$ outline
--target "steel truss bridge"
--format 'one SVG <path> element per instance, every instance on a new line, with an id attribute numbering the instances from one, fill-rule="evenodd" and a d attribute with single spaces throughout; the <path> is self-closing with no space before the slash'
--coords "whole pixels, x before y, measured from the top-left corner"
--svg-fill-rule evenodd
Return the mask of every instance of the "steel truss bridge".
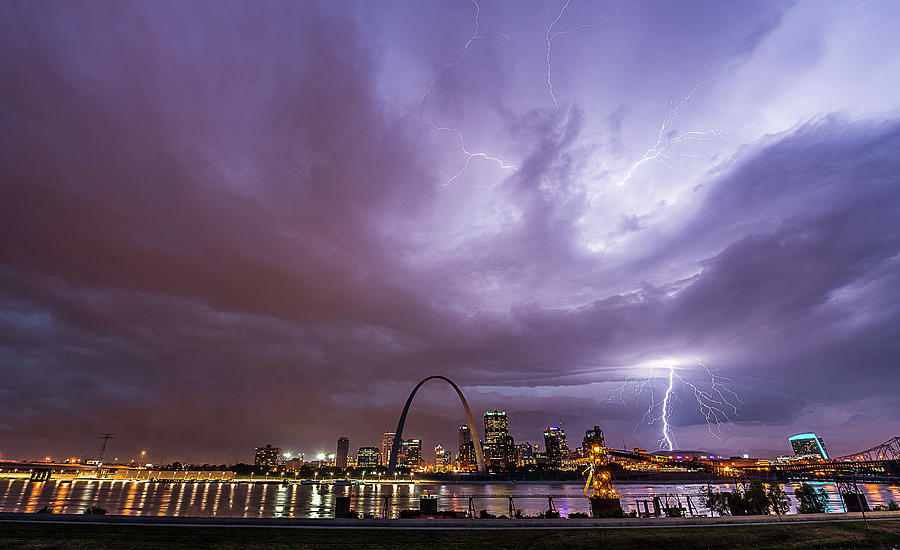
<path id="1" fill-rule="evenodd" d="M 834 461 L 894 461 L 900 460 L 900 435 L 872 448 L 849 455 L 832 459 Z"/>
<path id="2" fill-rule="evenodd" d="M 668 457 L 638 453 L 610 448 L 606 450 L 610 456 L 637 462 L 652 463 L 667 467 L 684 468 L 737 478 L 755 478 L 773 481 L 809 480 L 820 481 L 874 483 L 900 483 L 900 437 L 895 437 L 883 443 L 856 453 L 824 460 L 805 460 L 797 462 L 750 466 L 730 465 L 726 468 L 721 461 L 705 460 L 679 460 Z"/>
<path id="3" fill-rule="evenodd" d="M 774 472 L 788 479 L 805 480 L 824 480 L 842 482 L 897 483 L 900 479 L 900 437 L 895 437 L 879 445 L 849 455 L 822 460 L 773 465 Z"/>

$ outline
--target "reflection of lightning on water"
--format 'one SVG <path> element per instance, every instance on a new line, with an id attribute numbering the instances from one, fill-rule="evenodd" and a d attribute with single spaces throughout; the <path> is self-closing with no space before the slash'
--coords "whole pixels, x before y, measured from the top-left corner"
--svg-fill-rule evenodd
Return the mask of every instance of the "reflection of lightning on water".
<path id="1" fill-rule="evenodd" d="M 475 9 L 473 34 L 466 42 L 462 51 L 456 59 L 438 69 L 429 83 L 421 98 L 419 106 L 419 116 L 423 122 L 436 130 L 455 133 L 459 141 L 461 151 L 466 157 L 465 165 L 454 175 L 442 185 L 448 186 L 461 176 L 468 168 L 472 159 L 477 157 L 497 163 L 501 169 L 509 169 L 516 170 L 515 166 L 507 163 L 497 157 L 481 152 L 472 152 L 467 149 L 461 132 L 455 128 L 441 126 L 436 123 L 424 119 L 422 113 L 425 101 L 433 89 L 442 72 L 460 63 L 468 52 L 469 47 L 475 40 L 482 39 L 494 40 L 501 39 L 509 41 L 509 36 L 505 34 L 490 37 L 486 37 L 479 34 L 479 24 L 480 6 L 476 0 L 472 0 Z"/>
<path id="2" fill-rule="evenodd" d="M 650 425 L 660 422 L 662 427 L 659 442 L 659 449 L 672 450 L 676 447 L 671 421 L 674 404 L 678 399 L 677 385 L 690 390 L 700 412 L 704 416 L 709 433 L 714 437 L 719 438 L 718 432 L 725 429 L 724 424 L 731 422 L 733 415 L 737 414 L 737 406 L 742 403 L 737 393 L 728 386 L 733 380 L 717 374 L 703 362 L 697 363 L 709 377 L 708 387 L 691 381 L 679 373 L 673 365 L 655 367 L 650 365 L 643 374 L 641 369 L 634 371 L 627 376 L 620 386 L 614 390 L 609 398 L 624 402 L 626 391 L 638 402 L 644 394 L 648 392 L 650 402 L 640 422 Z M 666 385 L 662 400 L 658 401 L 654 386 L 660 381 L 664 381 Z M 660 376 L 656 373 L 655 368 L 663 368 L 667 370 L 666 375 Z"/>

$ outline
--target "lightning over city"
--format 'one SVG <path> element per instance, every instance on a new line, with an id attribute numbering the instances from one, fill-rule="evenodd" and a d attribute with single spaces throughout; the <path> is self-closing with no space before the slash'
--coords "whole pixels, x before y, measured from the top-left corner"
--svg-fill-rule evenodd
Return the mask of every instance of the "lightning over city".
<path id="1" fill-rule="evenodd" d="M 659 448 L 670 451 L 675 449 L 673 414 L 677 403 L 684 402 L 685 406 L 694 406 L 704 419 L 709 435 L 717 439 L 738 416 L 738 408 L 743 402 L 733 388 L 734 382 L 729 378 L 721 376 L 701 361 L 696 362 L 695 368 L 689 368 L 677 361 L 661 360 L 633 370 L 610 393 L 608 400 L 626 404 L 626 397 L 636 403 L 649 402 L 635 430 L 642 426 L 660 425 Z"/>
<path id="2" fill-rule="evenodd" d="M 0 0 L 0 481 L 0 541 L 12 547 L 192 547 L 297 546 L 430 546 L 437 540 L 474 548 L 528 546 L 527 525 L 552 530 L 551 539 L 595 547 L 614 534 L 627 547 L 672 545 L 670 524 L 691 525 L 684 546 L 703 546 L 715 522 L 721 547 L 769 546 L 792 515 L 816 514 L 793 533 L 798 548 L 898 546 L 893 527 L 900 461 L 900 99 L 900 3 L 895 1 L 433 0 L 284 0 L 59 2 L 51 0 Z"/>

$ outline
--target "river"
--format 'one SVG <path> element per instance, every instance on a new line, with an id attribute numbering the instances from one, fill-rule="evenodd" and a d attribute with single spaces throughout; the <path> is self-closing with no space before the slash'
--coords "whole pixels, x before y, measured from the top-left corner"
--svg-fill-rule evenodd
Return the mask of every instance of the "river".
<path id="1" fill-rule="evenodd" d="M 508 514 L 508 496 L 514 497 L 514 506 L 524 514 L 533 516 L 548 509 L 548 500 L 538 495 L 568 495 L 562 498 L 554 498 L 554 504 L 563 517 L 576 512 L 589 513 L 588 499 L 580 496 L 583 485 L 536 483 L 468 484 L 423 483 L 414 485 L 390 484 L 341 487 L 267 483 L 160 483 L 136 481 L 54 480 L 39 482 L 22 479 L 0 479 L 0 511 L 31 513 L 47 506 L 57 513 L 78 514 L 89 506 L 102 506 L 111 514 L 129 515 L 223 517 L 289 517 L 307 518 L 332 517 L 335 496 L 352 495 L 352 508 L 358 512 L 379 515 L 386 495 L 393 515 L 404 509 L 418 509 L 420 495 L 440 496 L 440 509 L 466 511 L 469 505 L 467 495 L 491 495 L 496 498 L 476 497 L 473 503 L 476 510 L 486 510 L 494 515 Z M 646 500 L 651 495 L 669 496 L 669 504 L 676 505 L 676 493 L 682 506 L 687 506 L 685 494 L 696 495 L 705 484 L 616 484 L 625 512 L 634 510 L 638 499 Z M 894 501 L 900 504 L 900 485 L 860 485 L 870 506 Z M 829 512 L 844 512 L 834 484 L 814 484 L 829 492 Z M 797 511 L 792 489 L 799 484 L 784 486 L 791 500 L 792 513 Z M 690 502 L 702 515 L 708 512 L 694 495 Z M 719 490 L 728 490 L 728 485 L 712 485 Z"/>

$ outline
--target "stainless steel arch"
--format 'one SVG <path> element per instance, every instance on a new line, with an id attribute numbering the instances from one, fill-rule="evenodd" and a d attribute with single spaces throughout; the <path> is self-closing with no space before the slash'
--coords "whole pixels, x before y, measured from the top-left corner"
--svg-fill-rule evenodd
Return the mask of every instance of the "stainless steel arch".
<path id="1" fill-rule="evenodd" d="M 486 468 L 484 462 L 479 433 L 469 406 L 460 388 L 451 380 L 443 376 L 435 375 L 424 378 L 416 385 L 410 394 L 407 400 L 400 417 L 392 444 L 392 448 L 388 468 L 388 473 L 394 472 L 402 440 L 402 431 L 404 427 L 408 411 L 414 397 L 419 388 L 426 382 L 432 379 L 440 379 L 445 381 L 452 386 L 458 395 L 467 417 L 467 421 L 473 441 L 475 451 L 478 473 L 486 473 Z"/>

